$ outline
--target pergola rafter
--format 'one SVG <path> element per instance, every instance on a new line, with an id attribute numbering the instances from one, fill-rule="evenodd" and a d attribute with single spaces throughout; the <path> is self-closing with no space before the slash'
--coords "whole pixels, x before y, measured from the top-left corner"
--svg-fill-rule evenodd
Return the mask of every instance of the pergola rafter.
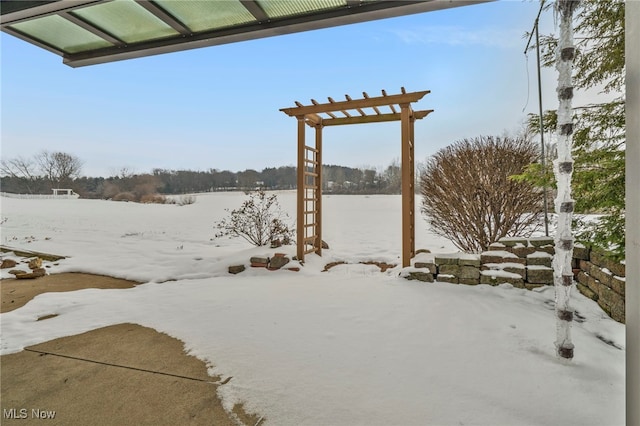
<path id="1" fill-rule="evenodd" d="M 295 100 L 295 107 L 281 109 L 285 114 L 297 118 L 298 122 L 297 248 L 297 258 L 303 262 L 305 254 L 313 252 L 322 255 L 322 127 L 329 126 L 382 122 L 401 121 L 401 134 L 402 160 L 401 164 L 402 184 L 402 266 L 409 266 L 411 258 L 415 255 L 415 187 L 414 128 L 415 120 L 424 118 L 434 110 L 413 111 L 411 104 L 420 100 L 431 91 L 408 92 L 402 87 L 400 94 L 388 95 L 384 89 L 381 96 L 371 97 L 364 91 L 362 99 L 354 99 L 345 94 L 345 101 L 336 101 L 328 96 L 328 103 L 320 103 L 313 98 L 308 106 Z M 305 124 L 315 129 L 315 146 L 308 146 L 305 141 Z M 373 114 L 368 113 L 366 109 L 371 109 Z M 390 112 L 383 111 L 386 107 Z"/>
<path id="2" fill-rule="evenodd" d="M 349 110 L 355 110 L 361 118 L 362 116 L 371 117 L 367 122 L 376 122 L 375 116 L 385 115 L 379 111 L 379 107 L 388 107 L 393 114 L 397 114 L 395 105 L 409 104 L 418 101 L 431 91 L 424 91 L 408 93 L 402 88 L 402 93 L 395 95 L 387 95 L 385 90 L 382 90 L 382 96 L 376 97 L 371 97 L 364 91 L 362 99 L 352 99 L 349 95 L 345 95 L 346 101 L 336 101 L 328 96 L 328 103 L 321 104 L 312 98 L 312 104 L 306 106 L 296 101 L 296 107 L 280 109 L 289 116 L 307 116 L 313 121 L 316 116 L 322 118 L 322 114 L 326 114 L 329 118 L 323 118 L 323 126 L 331 125 L 329 120 L 337 118 L 335 113 L 342 113 L 346 118 L 351 117 L 353 113 L 349 113 Z M 363 110 L 363 108 L 371 108 L 375 111 L 376 115 L 366 114 Z M 417 111 L 425 114 L 421 118 L 433 110 Z M 346 123 L 340 124 L 357 124 L 359 123 Z M 391 121 L 389 120 L 379 120 L 382 121 Z M 312 126 L 316 124 L 310 124 Z"/>

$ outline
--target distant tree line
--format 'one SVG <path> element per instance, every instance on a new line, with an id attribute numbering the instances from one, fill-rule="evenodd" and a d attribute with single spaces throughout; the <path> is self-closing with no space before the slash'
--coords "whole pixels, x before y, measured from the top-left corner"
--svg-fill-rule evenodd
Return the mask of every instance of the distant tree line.
<path id="1" fill-rule="evenodd" d="M 50 194 L 53 188 L 71 188 L 83 198 L 97 198 L 138 201 L 157 195 L 166 195 L 223 191 L 243 191 L 259 189 L 274 190 L 295 189 L 297 184 L 296 166 L 267 167 L 260 171 L 250 169 L 234 172 L 228 170 L 210 169 L 206 171 L 155 169 L 150 173 L 136 173 L 126 167 L 114 172 L 112 177 L 90 177 L 80 176 L 82 161 L 71 154 L 43 152 L 31 158 L 2 159 L 0 170 L 0 187 L 3 192 L 30 194 Z M 395 160 L 383 170 L 369 167 L 356 168 L 334 165 L 323 165 L 323 191 L 338 194 L 369 194 L 378 193 L 389 194 L 400 193 L 401 177 L 399 161 Z"/>

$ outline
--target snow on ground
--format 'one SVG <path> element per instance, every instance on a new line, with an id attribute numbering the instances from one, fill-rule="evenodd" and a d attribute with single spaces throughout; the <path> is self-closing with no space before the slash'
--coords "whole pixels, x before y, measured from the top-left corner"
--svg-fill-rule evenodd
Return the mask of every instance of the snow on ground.
<path id="1" fill-rule="evenodd" d="M 575 359 L 569 363 L 555 357 L 554 288 L 531 292 L 511 287 L 469 286 L 408 281 L 398 277 L 400 267 L 381 273 L 376 266 L 356 264 L 367 259 L 398 263 L 401 249 L 400 196 L 324 196 L 324 239 L 331 245 L 322 258 L 311 256 L 300 272 L 250 269 L 234 277 L 226 273 L 229 265 L 247 262 L 251 255 L 272 253 L 271 249 L 253 248 L 238 238 L 213 240 L 213 223 L 225 215 L 224 208 L 237 208 L 246 196 L 241 193 L 198 194 L 196 203 L 187 206 L 122 203 L 97 200 L 28 200 L 1 198 L 2 244 L 70 256 L 49 272 L 83 271 L 139 280 L 146 284 L 124 290 L 88 290 L 42 294 L 20 309 L 0 315 L 2 336 L 1 354 L 16 352 L 29 345 L 121 322 L 132 322 L 154 328 L 184 341 L 188 351 L 211 364 L 211 373 L 234 379 L 219 388 L 226 405 L 243 400 L 247 409 L 265 416 L 269 425 L 624 425 L 624 326 L 608 318 L 595 303 L 574 291 L 578 322 L 574 322 Z M 417 247 L 442 253 L 456 251 L 451 243 L 430 233 L 422 218 L 417 224 Z M 280 202 L 293 218 L 295 210 L 295 192 L 279 193 Z M 354 262 L 321 272 L 326 263 L 336 260 Z M 56 313 L 58 317 L 36 322 L 39 316 Z M 277 249 L 293 256 L 294 246 Z"/>

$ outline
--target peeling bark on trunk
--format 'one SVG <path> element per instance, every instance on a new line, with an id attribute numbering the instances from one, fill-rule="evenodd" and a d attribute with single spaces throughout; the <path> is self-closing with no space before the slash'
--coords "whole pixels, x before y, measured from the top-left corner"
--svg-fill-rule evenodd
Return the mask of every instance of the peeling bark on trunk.
<path id="1" fill-rule="evenodd" d="M 573 244 L 572 221 L 574 206 L 574 201 L 571 196 L 571 180 L 573 169 L 572 146 L 573 121 L 572 116 L 572 100 L 573 96 L 572 77 L 575 50 L 572 25 L 573 13 L 579 4 L 578 0 L 557 0 L 555 5 L 559 18 L 560 23 L 559 40 L 556 61 L 556 67 L 558 71 L 558 86 L 557 90 L 559 103 L 558 112 L 557 141 L 557 158 L 554 162 L 554 170 L 558 191 L 555 201 L 555 209 L 558 216 L 558 224 L 555 237 L 555 255 L 553 260 L 557 329 L 555 344 L 558 356 L 572 360 L 574 353 L 574 346 L 571 339 L 571 326 L 573 318 L 573 310 L 570 305 L 571 290 L 573 286 L 572 259 Z"/>

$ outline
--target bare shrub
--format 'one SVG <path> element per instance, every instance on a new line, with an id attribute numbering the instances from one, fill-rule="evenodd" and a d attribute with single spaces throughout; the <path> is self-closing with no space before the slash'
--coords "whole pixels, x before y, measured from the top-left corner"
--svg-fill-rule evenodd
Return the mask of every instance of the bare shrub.
<path id="1" fill-rule="evenodd" d="M 105 181 L 102 188 L 102 197 L 106 199 L 114 199 L 119 192 L 123 192 L 118 185 L 110 181 L 106 180 Z"/>
<path id="2" fill-rule="evenodd" d="M 166 199 L 168 198 L 163 195 L 157 194 L 145 194 L 140 197 L 140 203 L 148 203 L 163 204 L 167 204 L 168 200 Z"/>
<path id="3" fill-rule="evenodd" d="M 114 201 L 125 201 L 132 202 L 136 201 L 136 196 L 134 193 L 130 192 L 120 192 L 112 197 L 113 202 Z"/>
<path id="4" fill-rule="evenodd" d="M 133 185 L 132 193 L 136 194 L 137 199 L 142 200 L 143 197 L 148 196 L 157 196 L 158 192 L 162 185 L 160 179 L 156 176 L 148 174 L 143 174 L 139 175 L 136 175 L 129 179 L 131 181 L 128 183 Z"/>
<path id="5" fill-rule="evenodd" d="M 214 225 L 217 230 L 216 238 L 226 236 L 241 237 L 255 246 L 264 246 L 275 240 L 280 240 L 285 244 L 289 244 L 295 231 L 285 223 L 289 216 L 282 211 L 275 194 L 268 196 L 263 190 L 248 193 L 249 198 L 243 202 L 240 208 L 231 211 L 225 209 L 230 215 Z"/>
<path id="6" fill-rule="evenodd" d="M 195 203 L 196 201 L 196 197 L 192 195 L 181 195 L 177 201 L 178 206 L 190 205 Z"/>
<path id="7" fill-rule="evenodd" d="M 538 148 L 526 137 L 498 137 L 482 136 L 472 139 L 464 139 L 438 151 L 434 156 L 428 159 L 420 174 L 419 185 L 423 198 L 421 211 L 435 233 L 451 240 L 459 249 L 469 252 L 485 251 L 491 243 L 505 236 L 528 236 L 539 227 L 543 201 L 541 191 L 531 184 L 514 180 L 511 176 L 522 173 L 523 169 L 538 158 Z"/>

